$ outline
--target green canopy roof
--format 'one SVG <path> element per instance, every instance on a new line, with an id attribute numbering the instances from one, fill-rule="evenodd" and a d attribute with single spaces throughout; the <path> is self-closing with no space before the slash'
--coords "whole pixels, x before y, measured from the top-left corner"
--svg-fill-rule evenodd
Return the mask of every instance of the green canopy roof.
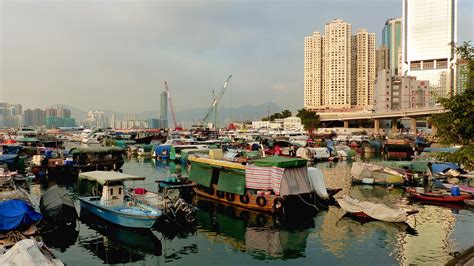
<path id="1" fill-rule="evenodd" d="M 73 148 L 70 150 L 70 154 L 87 153 L 101 153 L 120 152 L 124 152 L 124 150 L 123 148 L 115 147 L 75 147 L 77 148 Z"/>
<path id="2" fill-rule="evenodd" d="M 307 160 L 298 158 L 294 158 L 277 156 L 271 156 L 263 158 L 252 161 L 256 164 L 254 165 L 264 167 L 269 167 L 274 166 L 284 168 L 293 168 L 302 167 L 307 165 Z"/>
<path id="3" fill-rule="evenodd" d="M 20 138 L 16 140 L 19 142 L 38 142 L 39 140 L 38 138 L 32 137 L 23 137 L 25 138 Z"/>

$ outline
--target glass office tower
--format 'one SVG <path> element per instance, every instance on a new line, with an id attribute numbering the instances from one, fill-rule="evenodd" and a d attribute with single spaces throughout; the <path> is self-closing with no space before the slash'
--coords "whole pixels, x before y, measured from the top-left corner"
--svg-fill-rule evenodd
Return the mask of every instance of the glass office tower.
<path id="1" fill-rule="evenodd" d="M 428 80 L 430 85 L 430 91 L 432 95 L 432 106 L 435 102 L 437 97 L 444 97 L 455 91 L 455 72 L 456 70 L 454 50 L 451 44 L 457 42 L 457 0 L 403 0 L 403 15 L 402 19 L 403 23 L 402 37 L 403 41 L 402 46 L 402 70 L 404 75 L 416 76 L 418 80 Z"/>

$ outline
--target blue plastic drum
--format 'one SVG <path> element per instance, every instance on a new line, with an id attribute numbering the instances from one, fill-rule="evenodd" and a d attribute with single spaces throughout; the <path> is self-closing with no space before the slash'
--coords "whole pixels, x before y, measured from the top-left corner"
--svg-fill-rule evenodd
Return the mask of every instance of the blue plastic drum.
<path id="1" fill-rule="evenodd" d="M 458 186 L 453 186 L 451 189 L 451 195 L 454 196 L 459 196 L 461 195 L 460 190 Z"/>

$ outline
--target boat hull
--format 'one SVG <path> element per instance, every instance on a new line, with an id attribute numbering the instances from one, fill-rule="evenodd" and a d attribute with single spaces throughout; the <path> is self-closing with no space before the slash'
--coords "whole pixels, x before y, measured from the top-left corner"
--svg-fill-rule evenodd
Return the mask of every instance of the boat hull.
<path id="1" fill-rule="evenodd" d="M 265 202 L 264 206 L 258 204 L 257 199 L 260 196 L 251 194 L 244 194 L 249 198 L 247 203 L 242 202 L 240 195 L 234 194 L 228 197 L 228 193 L 219 195 L 215 185 L 213 185 L 213 189 L 204 188 L 200 186 L 193 187 L 195 193 L 199 196 L 205 198 L 224 204 L 263 213 L 290 216 L 313 216 L 317 214 L 318 210 L 316 204 L 316 199 L 315 195 L 311 193 L 307 193 L 299 195 L 291 195 L 280 197 L 273 195 L 259 195 L 265 198 Z M 275 208 L 275 202 L 281 199 L 283 208 Z"/>
<path id="2" fill-rule="evenodd" d="M 410 197 L 415 199 L 430 202 L 428 201 L 437 202 L 458 203 L 463 203 L 465 199 L 466 200 L 471 198 L 471 194 L 462 194 L 459 196 L 441 195 L 434 195 L 423 193 L 416 192 L 416 190 L 412 189 L 407 189 L 406 191 Z"/>
<path id="3" fill-rule="evenodd" d="M 126 227 L 135 228 L 152 228 L 156 221 L 159 216 L 132 215 L 126 213 L 122 213 L 118 211 L 112 210 L 98 204 L 91 202 L 90 198 L 79 198 L 81 207 L 98 216 L 99 217 L 112 223 Z"/>

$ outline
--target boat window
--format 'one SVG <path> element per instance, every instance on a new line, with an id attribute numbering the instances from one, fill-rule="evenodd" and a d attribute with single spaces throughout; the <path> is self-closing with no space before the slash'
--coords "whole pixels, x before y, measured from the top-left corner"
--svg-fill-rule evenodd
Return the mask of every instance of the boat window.
<path id="1" fill-rule="evenodd" d="M 120 186 L 119 191 L 119 193 L 117 194 L 121 195 L 122 193 L 122 188 Z"/>
<path id="2" fill-rule="evenodd" d="M 113 193 L 113 188 L 111 188 L 109 192 L 109 193 L 112 197 Z"/>

